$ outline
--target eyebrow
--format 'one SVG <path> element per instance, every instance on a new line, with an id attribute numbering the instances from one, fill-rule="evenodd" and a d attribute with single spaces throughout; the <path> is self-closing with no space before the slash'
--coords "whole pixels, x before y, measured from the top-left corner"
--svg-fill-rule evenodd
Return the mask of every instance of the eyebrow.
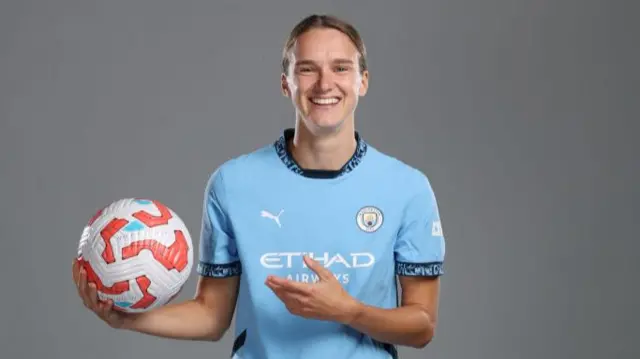
<path id="1" fill-rule="evenodd" d="M 355 63 L 352 60 L 343 58 L 339 58 L 332 61 L 333 64 L 347 64 L 352 65 Z M 316 65 L 315 61 L 309 60 L 300 60 L 296 62 L 295 66 L 314 65 Z"/>
<path id="2" fill-rule="evenodd" d="M 354 64 L 354 61 L 353 61 L 349 59 L 337 59 L 333 61 L 333 63 L 342 64 Z"/>

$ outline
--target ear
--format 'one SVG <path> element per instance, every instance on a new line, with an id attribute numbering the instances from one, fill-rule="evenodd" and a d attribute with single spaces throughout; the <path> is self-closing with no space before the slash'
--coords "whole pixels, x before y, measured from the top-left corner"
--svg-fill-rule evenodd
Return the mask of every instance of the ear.
<path id="1" fill-rule="evenodd" d="M 288 97 L 290 96 L 290 91 L 286 74 L 282 73 L 281 76 L 281 91 L 283 95 L 283 96 Z"/>
<path id="2" fill-rule="evenodd" d="M 365 70 L 361 75 L 361 82 L 359 90 L 359 96 L 365 96 L 368 90 L 369 84 L 369 74 L 368 70 Z"/>

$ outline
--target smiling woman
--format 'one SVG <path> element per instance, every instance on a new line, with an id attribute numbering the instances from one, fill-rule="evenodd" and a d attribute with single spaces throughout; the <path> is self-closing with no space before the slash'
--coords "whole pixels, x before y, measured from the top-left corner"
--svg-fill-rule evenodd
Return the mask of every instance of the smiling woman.
<path id="1" fill-rule="evenodd" d="M 139 315 L 124 317 L 113 313 L 107 303 L 90 307 L 111 326 L 169 338 L 219 340 L 229 328 L 236 307 L 237 313 L 232 358 L 318 358 L 387 359 L 397 357 L 395 345 L 423 347 L 432 340 L 437 320 L 440 277 L 443 273 L 445 246 L 437 203 L 427 176 L 418 170 L 380 151 L 365 141 L 355 129 L 355 114 L 359 98 L 366 95 L 369 85 L 365 46 L 357 31 L 349 24 L 332 16 L 314 15 L 304 19 L 294 27 L 285 45 L 282 62 L 281 91 L 292 103 L 295 110 L 295 128 L 286 128 L 275 142 L 250 153 L 228 160 L 212 172 L 205 190 L 198 267 L 199 281 L 195 298 L 184 303 L 168 305 Z M 96 302 L 93 292 L 82 292 L 89 302 Z M 400 303 L 396 284 L 398 279 L 403 289 Z"/>
<path id="2" fill-rule="evenodd" d="M 333 134 L 343 134 L 343 139 L 354 131 L 354 115 L 358 102 L 358 97 L 366 95 L 369 75 L 367 68 L 366 52 L 364 44 L 358 32 L 350 25 L 333 17 L 323 16 L 311 16 L 295 27 L 286 43 L 283 51 L 282 70 L 282 91 L 285 96 L 290 97 L 296 110 L 296 118 L 305 125 L 296 127 L 299 136 L 314 136 Z M 294 143 L 298 142 L 296 136 Z"/>

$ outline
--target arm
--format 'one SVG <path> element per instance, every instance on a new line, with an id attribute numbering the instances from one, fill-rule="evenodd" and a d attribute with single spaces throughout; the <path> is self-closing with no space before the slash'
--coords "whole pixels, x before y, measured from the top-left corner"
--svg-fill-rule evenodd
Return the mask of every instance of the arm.
<path id="1" fill-rule="evenodd" d="M 265 283 L 285 305 L 288 311 L 295 315 L 313 319 L 335 321 L 349 326 L 381 342 L 421 348 L 427 345 L 433 338 L 436 325 L 438 308 L 440 276 L 444 274 L 443 267 L 445 244 L 440 222 L 440 218 L 435 197 L 425 177 L 420 175 L 416 194 L 408 201 L 403 219 L 394 248 L 396 274 L 398 275 L 402 292 L 401 307 L 392 309 L 384 309 L 364 304 L 348 294 L 330 271 L 312 258 L 304 256 L 305 264 L 318 275 L 319 281 L 312 283 L 302 283 L 275 276 L 268 276 Z"/>
<path id="2" fill-rule="evenodd" d="M 181 303 L 169 304 L 147 312 L 139 313 L 125 313 L 113 309 L 113 301 L 99 302 L 95 284 L 88 282 L 85 269 L 80 266 L 78 260 L 74 258 L 73 265 L 73 278 L 84 306 L 113 328 L 129 330 L 151 335 L 169 338 L 199 340 L 219 340 L 229 327 L 235 307 L 237 295 L 239 276 L 223 278 L 200 277 L 195 298 Z"/>
<path id="3" fill-rule="evenodd" d="M 210 340 L 215 341 L 220 340 L 230 326 L 236 303 L 239 277 L 217 278 L 200 276 L 197 289 L 194 299 L 175 304 L 169 304 L 151 311 L 126 317 L 121 328 L 146 334 L 168 338 L 194 340 Z"/>
<path id="4" fill-rule="evenodd" d="M 426 346 L 433 338 L 436 326 L 438 309 L 440 277 L 443 273 L 443 265 L 445 253 L 445 243 L 442 231 L 439 210 L 435 195 L 427 177 L 416 170 L 416 175 L 408 182 L 414 190 L 413 196 L 408 200 L 394 249 L 396 268 L 402 290 L 401 307 L 394 309 L 382 309 L 360 304 L 354 305 L 355 313 L 348 322 L 352 327 L 382 342 L 420 348 Z"/>
<path id="5" fill-rule="evenodd" d="M 240 259 L 237 254 L 233 232 L 226 211 L 226 189 L 221 170 L 217 170 L 208 181 L 204 199 L 201 237 L 199 245 L 199 263 L 196 270 L 200 276 L 195 297 L 189 301 L 174 305 L 168 305 L 151 312 L 137 315 L 126 321 L 125 328 L 131 330 L 163 337 L 197 340 L 219 340 L 230 326 L 237 299 L 241 269 Z"/>
<path id="6" fill-rule="evenodd" d="M 193 299 L 180 303 L 171 303 L 147 312 L 132 314 L 113 310 L 113 301 L 101 302 L 97 299 L 96 286 L 87 282 L 86 272 L 75 258 L 73 264 L 73 278 L 84 305 L 109 325 L 114 328 L 124 329 L 161 337 L 194 340 L 219 340 L 229 328 L 235 308 L 238 293 L 241 268 L 239 259 L 232 249 L 234 242 L 226 217 L 221 197 L 225 193 L 221 176 L 217 173 L 209 179 L 205 197 L 202 230 L 200 244 L 200 262 L 197 268 L 199 276 L 196 293 Z"/>
<path id="7" fill-rule="evenodd" d="M 439 292 L 439 277 L 432 275 L 418 275 L 412 274 L 400 275 L 400 284 L 402 288 L 401 307 L 392 309 L 385 309 L 367 305 L 350 296 L 329 270 L 315 260 L 305 256 L 304 260 L 308 267 L 318 275 L 319 281 L 312 283 L 301 283 L 284 278 L 269 276 L 265 283 L 282 300 L 286 307 L 292 314 L 314 319 L 334 321 L 344 324 L 381 342 L 418 348 L 426 346 L 433 338 L 437 319 Z"/>
<path id="8" fill-rule="evenodd" d="M 418 348 L 425 347 L 433 338 L 436 326 L 438 309 L 439 289 L 439 278 L 400 276 L 400 283 L 402 290 L 401 307 L 392 309 L 384 309 L 366 305 L 361 303 L 355 306 L 352 316 L 345 324 L 381 342 Z"/>

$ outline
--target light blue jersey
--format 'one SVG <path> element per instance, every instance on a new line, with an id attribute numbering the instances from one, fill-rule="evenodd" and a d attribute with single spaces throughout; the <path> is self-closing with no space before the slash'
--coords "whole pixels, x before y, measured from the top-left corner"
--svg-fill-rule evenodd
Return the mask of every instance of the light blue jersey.
<path id="1" fill-rule="evenodd" d="M 395 346 L 380 343 L 342 324 L 302 318 L 289 313 L 282 302 L 264 283 L 269 274 L 304 282 L 317 281 L 317 275 L 304 265 L 302 254 L 308 254 L 328 268 L 351 295 L 367 304 L 383 308 L 398 307 L 396 276 L 442 276 L 445 246 L 437 203 L 428 179 L 422 172 L 380 152 L 356 135 L 358 146 L 351 160 L 339 171 L 311 171 L 301 169 L 293 159 L 287 147 L 288 140 L 293 136 L 293 130 L 288 128 L 274 144 L 228 161 L 219 167 L 210 178 L 206 191 L 198 271 L 200 275 L 218 277 L 241 276 L 236 314 L 235 341 L 231 357 L 246 359 L 316 359 L 339 358 L 363 359 L 392 358 L 397 356 Z"/>

